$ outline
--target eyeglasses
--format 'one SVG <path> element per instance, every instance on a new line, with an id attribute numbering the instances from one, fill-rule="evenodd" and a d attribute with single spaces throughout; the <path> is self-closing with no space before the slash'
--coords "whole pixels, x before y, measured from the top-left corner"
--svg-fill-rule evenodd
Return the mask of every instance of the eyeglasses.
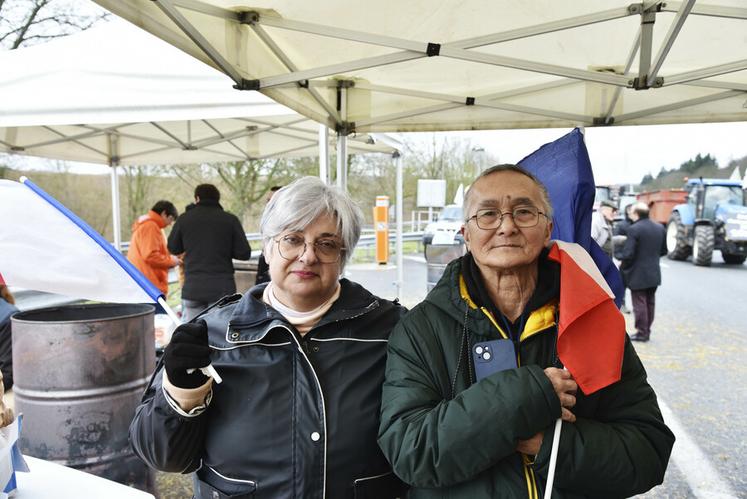
<path id="1" fill-rule="evenodd" d="M 521 228 L 528 228 L 536 226 L 538 223 L 540 215 L 547 217 L 547 215 L 536 208 L 532 206 L 519 206 L 508 212 L 500 212 L 500 210 L 492 208 L 488 208 L 477 210 L 476 214 L 466 220 L 466 223 L 474 219 L 479 229 L 487 230 L 496 229 L 500 227 L 503 221 L 503 217 L 507 215 L 511 216 L 516 227 Z"/>
<path id="2" fill-rule="evenodd" d="M 328 238 L 322 238 L 313 242 L 314 252 L 319 262 L 327 264 L 336 263 L 340 260 L 341 255 L 345 248 L 341 246 L 339 242 L 334 239 Z M 295 260 L 299 258 L 306 252 L 308 243 L 300 236 L 289 234 L 274 241 L 277 243 L 280 256 L 287 260 Z"/>

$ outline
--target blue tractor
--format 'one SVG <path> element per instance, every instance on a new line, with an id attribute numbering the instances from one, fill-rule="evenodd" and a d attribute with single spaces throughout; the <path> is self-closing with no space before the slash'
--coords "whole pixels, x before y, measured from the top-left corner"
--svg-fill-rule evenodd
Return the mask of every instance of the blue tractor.
<path id="1" fill-rule="evenodd" d="M 669 259 L 684 260 L 691 255 L 694 265 L 707 266 L 711 265 L 713 250 L 720 250 L 726 264 L 742 264 L 747 257 L 747 197 L 740 181 L 720 179 L 699 179 L 689 179 L 685 186 L 688 202 L 674 206 L 668 221 L 666 239 Z"/>

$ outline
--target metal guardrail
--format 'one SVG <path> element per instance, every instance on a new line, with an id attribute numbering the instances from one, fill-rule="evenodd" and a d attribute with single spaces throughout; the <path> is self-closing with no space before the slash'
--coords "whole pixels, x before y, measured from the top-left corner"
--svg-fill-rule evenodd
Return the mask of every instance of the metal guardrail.
<path id="1" fill-rule="evenodd" d="M 78 303 L 84 300 L 48 293 L 32 290 L 11 287 L 10 289 L 16 299 L 17 305 L 20 310 L 27 310 Z M 361 235 L 357 248 L 367 248 L 375 245 L 375 233 L 372 231 L 366 231 Z M 403 242 L 422 241 L 423 231 L 419 232 L 411 232 L 403 233 Z M 257 242 L 261 241 L 261 237 L 259 233 L 246 233 L 248 242 Z M 396 239 L 396 233 L 393 231 L 389 231 L 389 243 L 394 243 Z M 126 254 L 129 245 L 129 241 L 122 244 L 122 252 Z M 256 260 L 258 252 L 254 252 L 252 260 Z M 174 278 L 169 281 L 176 280 L 174 274 Z"/>
<path id="2" fill-rule="evenodd" d="M 372 231 L 364 231 L 359 240 L 358 247 L 365 247 L 375 244 L 375 233 Z M 423 236 L 422 230 L 417 232 L 409 232 L 403 233 L 403 241 L 421 241 Z M 262 240 L 260 233 L 246 233 L 247 241 L 251 243 L 254 242 L 259 242 Z M 130 241 L 126 241 L 121 244 L 121 252 L 126 254 L 126 253 L 129 248 Z M 389 238 L 390 242 L 394 242 L 396 239 L 396 233 L 390 229 L 389 234 Z"/>

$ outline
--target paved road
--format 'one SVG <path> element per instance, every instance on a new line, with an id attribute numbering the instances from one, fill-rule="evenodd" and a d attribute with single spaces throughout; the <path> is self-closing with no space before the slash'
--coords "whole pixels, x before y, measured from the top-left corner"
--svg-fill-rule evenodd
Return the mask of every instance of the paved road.
<path id="1" fill-rule="evenodd" d="M 747 265 L 727 266 L 715 255 L 713 266 L 709 268 L 697 267 L 688 262 L 662 260 L 663 284 L 657 293 L 657 315 L 652 331 L 652 340 L 645 344 L 635 344 L 649 374 L 649 379 L 662 402 L 665 418 L 676 431 L 678 439 L 664 484 L 641 497 L 650 498 L 712 498 L 747 497 Z M 396 268 L 392 266 L 371 265 L 351 265 L 347 270 L 348 277 L 364 284 L 375 293 L 388 298 L 395 297 Z M 410 257 L 405 260 L 405 281 L 402 302 L 410 308 L 425 297 L 425 263 L 421 257 Z M 632 317 L 627 315 L 628 331 L 633 332 Z"/>

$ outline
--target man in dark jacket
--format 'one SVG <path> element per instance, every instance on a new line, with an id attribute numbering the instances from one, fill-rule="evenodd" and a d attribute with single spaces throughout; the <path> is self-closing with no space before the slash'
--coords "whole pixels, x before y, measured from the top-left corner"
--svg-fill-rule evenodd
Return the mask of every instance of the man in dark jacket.
<path id="1" fill-rule="evenodd" d="M 663 226 L 649 219 L 649 208 L 645 203 L 639 202 L 634 205 L 632 216 L 633 223 L 627 230 L 627 238 L 621 254 L 621 269 L 626 285 L 631 291 L 632 302 L 635 321 L 636 334 L 630 338 L 634 341 L 648 342 L 650 338 L 650 329 L 654 318 L 656 289 L 661 283 L 660 257 L 667 254 L 666 241 L 666 233 Z"/>
<path id="2" fill-rule="evenodd" d="M 674 438 L 664 423 L 641 362 L 624 332 L 624 323 L 609 295 L 606 302 L 587 300 L 561 285 L 561 266 L 549 257 L 552 210 L 546 190 L 533 176 L 513 165 L 500 165 L 487 170 L 474 182 L 466 198 L 464 232 L 469 254 L 449 264 L 438 284 L 425 299 L 401 320 L 390 337 L 378 443 L 399 477 L 412 486 L 409 498 L 509 499 L 542 497 L 547 481 L 555 420 L 562 417 L 553 499 L 626 497 L 639 494 L 662 482 Z M 619 348 L 621 370 L 619 380 L 588 394 L 578 391 L 569 371 L 559 369 L 558 325 L 570 321 L 585 323 L 590 337 L 608 332 L 595 312 L 606 305 L 615 316 L 607 320 L 619 323 L 615 344 L 604 345 L 606 351 Z M 586 259 L 589 271 L 603 279 L 581 247 L 564 243 Z M 571 301 L 579 314 L 565 315 Z"/>
<path id="3" fill-rule="evenodd" d="M 244 231 L 238 218 L 232 214 L 225 212 L 219 203 L 220 193 L 213 184 L 202 184 L 197 186 L 194 193 L 195 207 L 178 218 L 168 238 L 168 249 L 173 254 L 186 253 L 184 257 L 185 279 L 182 294 L 183 319 L 187 321 L 204 309 L 224 296 L 232 294 L 236 291 L 232 259 L 248 260 L 252 254 Z"/>

